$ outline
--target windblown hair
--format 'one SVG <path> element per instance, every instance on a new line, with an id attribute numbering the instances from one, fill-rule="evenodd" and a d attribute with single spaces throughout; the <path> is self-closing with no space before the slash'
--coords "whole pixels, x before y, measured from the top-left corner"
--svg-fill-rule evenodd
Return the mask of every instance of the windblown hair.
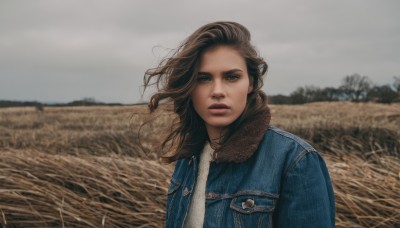
<path id="1" fill-rule="evenodd" d="M 248 94 L 246 107 L 241 115 L 229 126 L 228 131 L 220 141 L 220 148 L 216 149 L 214 155 L 217 154 L 219 149 L 229 142 L 230 137 L 240 125 L 253 116 L 264 112 L 268 109 L 267 104 L 267 98 L 265 94 L 261 89 L 263 85 L 263 76 L 267 70 L 267 64 L 259 55 L 250 42 L 251 35 L 249 31 L 241 24 L 234 22 L 214 22 L 202 26 L 191 35 L 173 52 L 172 56 L 161 61 L 158 67 L 147 70 L 144 75 L 144 90 L 151 85 L 157 85 L 158 92 L 153 94 L 148 105 L 151 112 L 154 112 L 158 107 L 160 102 L 164 100 L 173 102 L 173 111 L 179 116 L 179 121 L 171 132 L 160 146 L 161 161 L 165 163 L 170 163 L 184 157 L 188 157 L 200 151 L 208 137 L 204 122 L 194 109 L 191 97 L 191 93 L 196 85 L 201 56 L 205 51 L 218 46 L 228 46 L 237 50 L 245 60 L 250 82 L 253 86 L 252 92 Z"/>

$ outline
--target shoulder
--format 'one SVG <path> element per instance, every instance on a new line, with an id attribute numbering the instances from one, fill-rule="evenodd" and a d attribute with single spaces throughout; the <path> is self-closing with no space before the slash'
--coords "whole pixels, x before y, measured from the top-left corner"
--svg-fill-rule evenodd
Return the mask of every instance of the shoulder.
<path id="1" fill-rule="evenodd" d="M 264 140 L 275 140 L 272 142 L 277 143 L 285 144 L 290 144 L 293 146 L 297 146 L 306 151 L 316 151 L 310 144 L 303 139 L 291 133 L 271 125 L 270 125 L 264 136 Z"/>
<path id="2" fill-rule="evenodd" d="M 263 143 L 271 143 L 271 146 L 276 148 L 270 154 L 283 158 L 284 163 L 284 167 L 279 177 L 279 197 L 276 209 L 274 213 L 275 219 L 275 226 L 282 227 L 335 227 L 335 205 L 333 188 L 328 169 L 323 158 L 309 143 L 297 136 L 288 132 L 275 127 L 270 127 L 265 134 L 265 140 Z"/>
<path id="3" fill-rule="evenodd" d="M 262 157 L 262 160 L 276 164 L 282 165 L 282 171 L 284 176 L 291 170 L 299 164 L 305 157 L 310 156 L 315 156 L 320 157 L 320 155 L 314 147 L 309 143 L 295 134 L 289 132 L 273 126 L 269 126 L 267 131 L 265 133 L 264 137 L 259 146 L 260 154 L 259 152 L 259 157 Z"/>

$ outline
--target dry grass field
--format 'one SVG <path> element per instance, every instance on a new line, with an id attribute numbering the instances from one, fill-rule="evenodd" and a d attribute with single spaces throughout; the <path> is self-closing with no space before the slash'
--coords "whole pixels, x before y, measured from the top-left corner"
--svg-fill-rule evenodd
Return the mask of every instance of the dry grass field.
<path id="1" fill-rule="evenodd" d="M 0 227 L 162 227 L 165 214 L 165 196 L 173 165 L 160 165 L 154 152 L 158 143 L 168 130 L 174 116 L 165 110 L 149 116 L 145 106 L 126 106 L 124 107 L 81 107 L 47 108 L 41 113 L 32 108 L 0 108 Z M 279 105 L 271 106 L 272 114 L 272 124 L 301 136 L 314 145 L 321 153 L 327 162 L 334 186 L 337 211 L 337 227 L 400 227 L 400 104 L 390 105 L 367 103 L 341 103 L 315 103 L 291 106 Z M 139 127 L 146 122 L 141 131 L 141 138 L 137 137 Z M 138 145 L 141 141 L 143 148 Z"/>

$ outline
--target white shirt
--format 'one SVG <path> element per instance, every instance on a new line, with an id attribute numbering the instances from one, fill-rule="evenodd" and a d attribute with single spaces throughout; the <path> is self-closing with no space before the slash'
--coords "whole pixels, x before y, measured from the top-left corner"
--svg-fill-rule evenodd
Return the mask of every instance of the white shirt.
<path id="1" fill-rule="evenodd" d="M 200 156 L 199 167 L 197 176 L 197 180 L 194 189 L 193 194 L 189 208 L 188 214 L 184 226 L 186 228 L 203 228 L 205 209 L 205 193 L 206 183 L 209 171 L 210 161 L 211 163 L 212 153 L 215 151 L 211 147 L 209 143 L 207 142 L 204 147 L 202 152 Z"/>

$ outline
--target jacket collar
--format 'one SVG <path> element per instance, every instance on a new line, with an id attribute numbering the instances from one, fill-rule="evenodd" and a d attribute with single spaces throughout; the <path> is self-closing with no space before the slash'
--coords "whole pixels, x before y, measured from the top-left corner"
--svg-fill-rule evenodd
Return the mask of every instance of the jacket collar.
<path id="1" fill-rule="evenodd" d="M 238 163 L 243 162 L 252 156 L 257 149 L 262 140 L 264 135 L 268 128 L 271 117 L 270 111 L 268 107 L 264 111 L 256 115 L 251 119 L 247 121 L 243 124 L 235 131 L 227 142 L 225 146 L 219 149 L 215 150 L 213 156 L 213 160 L 218 163 L 221 162 L 233 162 Z"/>

